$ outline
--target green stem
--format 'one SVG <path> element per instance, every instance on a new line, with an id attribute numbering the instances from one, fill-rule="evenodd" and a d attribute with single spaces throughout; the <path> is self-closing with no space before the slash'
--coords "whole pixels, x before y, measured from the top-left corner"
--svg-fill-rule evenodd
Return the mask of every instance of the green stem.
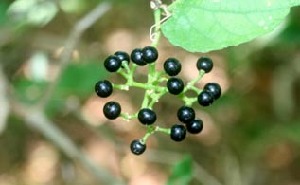
<path id="1" fill-rule="evenodd" d="M 149 107 L 153 107 L 154 104 L 158 102 L 160 98 L 168 92 L 169 91 L 165 88 L 162 89 L 161 88 L 159 93 L 152 94 L 151 97 L 151 102 L 149 103 Z"/>
<path id="2" fill-rule="evenodd" d="M 121 113 L 120 116 L 121 118 L 128 121 L 133 119 L 137 118 L 137 114 L 122 113 Z"/>
<path id="3" fill-rule="evenodd" d="M 147 125 L 147 131 L 143 138 L 142 137 L 142 142 L 145 143 L 146 143 L 147 139 L 153 134 L 156 132 L 160 132 L 164 133 L 168 135 L 170 135 L 170 128 L 164 128 L 157 126 Z"/>
<path id="4" fill-rule="evenodd" d="M 131 70 L 128 64 L 128 61 L 124 61 L 123 60 L 122 65 L 125 69 L 127 72 L 127 74 L 130 74 L 131 72 Z"/>
<path id="5" fill-rule="evenodd" d="M 155 25 L 154 23 L 155 27 L 155 31 L 154 29 L 155 32 L 152 34 L 154 34 L 154 38 L 153 38 L 154 40 L 152 42 L 152 46 L 157 47 L 158 43 L 160 39 L 161 34 L 160 30 L 161 26 L 161 9 L 156 9 L 154 12 L 154 19 Z"/>
<path id="6" fill-rule="evenodd" d="M 148 91 L 150 90 L 146 90 L 144 96 L 144 98 L 142 104 L 141 109 L 144 108 L 150 107 L 149 106 L 149 97 L 150 99 Z"/>
<path id="7" fill-rule="evenodd" d="M 113 83 L 113 88 L 120 89 L 120 90 L 124 90 L 128 91 L 129 89 L 129 85 L 125 84 L 117 84 Z"/>
<path id="8" fill-rule="evenodd" d="M 159 132 L 162 132 L 166 134 L 170 135 L 170 128 L 162 128 L 158 126 L 157 126 L 155 130 Z"/>
<path id="9" fill-rule="evenodd" d="M 155 127 L 151 125 L 147 125 L 147 132 L 143 138 L 142 137 L 142 142 L 146 143 L 147 139 L 155 132 Z"/>
<path id="10" fill-rule="evenodd" d="M 194 79 L 187 84 L 187 87 L 191 86 L 190 87 L 195 85 L 195 83 L 196 83 L 202 79 L 205 73 L 203 70 L 200 70 L 198 75 L 197 78 Z"/>

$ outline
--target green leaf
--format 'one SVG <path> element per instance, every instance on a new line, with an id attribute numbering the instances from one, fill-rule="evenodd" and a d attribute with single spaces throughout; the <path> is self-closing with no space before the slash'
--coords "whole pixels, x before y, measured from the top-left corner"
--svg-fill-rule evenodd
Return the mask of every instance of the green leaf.
<path id="1" fill-rule="evenodd" d="M 0 4 L 0 26 L 4 24 L 5 22 L 6 24 L 7 18 L 6 12 L 8 8 L 8 3 L 4 1 L 1 1 Z"/>
<path id="2" fill-rule="evenodd" d="M 208 52 L 208 51 L 221 49 L 230 46 L 235 46 L 253 39 L 257 37 L 272 31 L 282 22 L 289 12 L 291 7 L 296 6 L 300 4 L 300 0 L 245 0 L 241 1 L 233 0 L 178 0 L 169 6 L 169 9 L 172 15 L 162 26 L 162 30 L 164 34 L 173 45 L 182 47 L 187 50 L 193 52 Z"/>
<path id="3" fill-rule="evenodd" d="M 167 185 L 188 185 L 192 179 L 193 173 L 192 160 L 190 156 L 185 156 L 182 160 L 175 164 L 173 168 L 172 169 L 171 174 L 168 180 Z"/>
<path id="4" fill-rule="evenodd" d="M 95 84 L 98 80 L 102 79 L 107 76 L 107 73 L 103 67 L 98 64 L 100 63 L 89 63 L 85 64 L 73 64 L 68 66 L 63 73 L 58 85 L 56 93 L 56 96 L 65 97 L 71 95 L 76 95 L 80 97 L 86 97 L 94 93 L 94 88 Z"/>

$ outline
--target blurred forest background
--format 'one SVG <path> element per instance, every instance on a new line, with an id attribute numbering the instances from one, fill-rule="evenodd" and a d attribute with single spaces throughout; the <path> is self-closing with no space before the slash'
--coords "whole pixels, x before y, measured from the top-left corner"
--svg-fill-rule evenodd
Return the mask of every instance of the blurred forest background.
<path id="1" fill-rule="evenodd" d="M 204 54 L 187 52 L 171 45 L 163 37 L 159 46 L 159 69 L 166 58 L 175 56 L 183 63 L 183 70 L 180 75 L 186 82 L 197 76 L 196 62 L 199 57 L 205 55 L 213 59 L 215 66 L 212 72 L 204 77 L 199 86 L 207 82 L 219 82 L 223 89 L 222 98 L 210 107 L 194 106 L 199 117 L 204 120 L 204 131 L 196 136 L 189 136 L 185 141 L 178 143 L 171 141 L 167 135 L 156 134 L 148 140 L 147 150 L 141 157 L 131 154 L 129 146 L 132 139 L 144 136 L 145 130 L 137 121 L 126 122 L 121 120 L 107 121 L 102 114 L 102 106 L 107 100 L 97 98 L 94 91 L 94 84 L 101 79 L 110 79 L 114 82 L 119 81 L 120 76 L 106 73 L 103 68 L 103 59 L 118 50 L 130 51 L 135 48 L 150 45 L 149 30 L 154 21 L 148 0 L 113 0 L 109 1 L 87 0 L 0 0 L 0 176 L 0 185 L 89 185 L 94 184 L 165 185 L 186 185 L 300 185 L 300 34 L 300 8 L 294 8 L 282 27 L 271 34 L 242 45 Z M 160 124 L 171 125 L 176 121 L 176 112 L 181 103 L 166 95 L 155 107 Z M 144 92 L 132 90 L 126 93 L 116 92 L 111 98 L 121 103 L 123 111 L 131 112 L 138 111 Z M 136 75 L 141 77 L 147 74 L 142 66 Z"/>

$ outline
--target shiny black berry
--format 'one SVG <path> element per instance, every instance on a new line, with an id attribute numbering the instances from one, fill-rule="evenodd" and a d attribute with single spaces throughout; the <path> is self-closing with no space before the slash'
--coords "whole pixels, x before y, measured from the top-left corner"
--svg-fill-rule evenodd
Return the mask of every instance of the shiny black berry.
<path id="1" fill-rule="evenodd" d="M 137 48 L 133 50 L 131 54 L 131 58 L 132 62 L 136 64 L 137 65 L 143 66 L 147 64 L 148 63 L 144 60 L 143 55 L 142 49 L 138 48 Z"/>
<path id="2" fill-rule="evenodd" d="M 203 90 L 207 92 L 211 93 L 215 101 L 216 100 L 221 96 L 221 86 L 217 83 L 208 83 L 204 85 Z"/>
<path id="3" fill-rule="evenodd" d="M 198 70 L 204 70 L 205 73 L 207 73 L 211 71 L 213 67 L 213 63 L 211 59 L 207 57 L 202 57 L 200 58 L 199 58 L 197 62 L 197 66 Z"/>
<path id="4" fill-rule="evenodd" d="M 109 57 L 105 59 L 104 64 L 105 67 L 107 71 L 111 72 L 115 72 L 121 67 L 122 61 L 120 60 L 119 59 L 117 56 L 112 55 L 110 56 Z"/>
<path id="5" fill-rule="evenodd" d="M 175 141 L 181 141 L 185 139 L 186 133 L 186 127 L 185 129 L 184 125 L 183 125 L 176 124 L 172 126 L 170 132 L 170 138 Z"/>
<path id="6" fill-rule="evenodd" d="M 164 65 L 164 69 L 166 73 L 170 76 L 175 76 L 180 73 L 181 69 L 181 64 L 177 59 L 173 58 L 169 58 L 165 61 Z"/>
<path id="7" fill-rule="evenodd" d="M 178 119 L 182 122 L 184 123 L 188 123 L 193 120 L 195 119 L 195 112 L 193 108 L 186 106 L 182 106 L 182 107 L 178 109 L 177 114 Z"/>
<path id="8" fill-rule="evenodd" d="M 138 113 L 138 119 L 142 124 L 149 125 L 153 124 L 156 120 L 156 113 L 152 110 L 148 108 L 145 108 L 141 109 Z"/>
<path id="9" fill-rule="evenodd" d="M 132 153 L 136 155 L 140 155 L 145 152 L 146 148 L 146 144 L 144 143 L 139 139 L 136 139 L 132 141 L 130 147 Z"/>
<path id="10" fill-rule="evenodd" d="M 183 91 L 184 87 L 184 82 L 179 78 L 178 78 L 173 77 L 169 79 L 167 83 L 168 92 L 171 94 L 176 95 L 180 94 Z"/>
<path id="11" fill-rule="evenodd" d="M 128 53 L 123 51 L 116 51 L 114 54 L 121 62 L 126 61 L 127 61 L 127 63 L 128 65 L 130 61 L 130 57 Z"/>
<path id="12" fill-rule="evenodd" d="M 117 102 L 108 102 L 104 105 L 103 110 L 103 112 L 106 118 L 112 120 L 116 119 L 120 114 L 121 112 L 121 107 L 119 103 Z"/>
<path id="13" fill-rule="evenodd" d="M 96 94 L 100 97 L 105 98 L 111 95 L 113 91 L 113 87 L 111 83 L 111 82 L 108 81 L 108 80 L 104 80 L 102 81 L 98 81 L 95 85 L 95 90 Z"/>
<path id="14" fill-rule="evenodd" d="M 214 99 L 213 95 L 209 92 L 203 90 L 198 96 L 198 103 L 203 106 L 207 106 L 211 104 L 212 102 L 213 104 Z"/>
<path id="15" fill-rule="evenodd" d="M 146 63 L 152 63 L 156 61 L 158 57 L 158 52 L 156 48 L 152 46 L 147 46 L 143 48 L 142 51 L 142 57 Z"/>
<path id="16" fill-rule="evenodd" d="M 203 121 L 201 120 L 194 120 L 190 121 L 190 122 L 186 124 L 186 128 L 188 132 L 192 134 L 196 134 L 200 133 L 203 129 Z"/>

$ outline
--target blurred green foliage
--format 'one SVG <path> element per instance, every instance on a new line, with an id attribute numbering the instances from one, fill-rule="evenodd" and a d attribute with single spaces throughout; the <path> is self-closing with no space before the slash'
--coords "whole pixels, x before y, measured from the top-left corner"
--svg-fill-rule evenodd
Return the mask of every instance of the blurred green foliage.
<path id="1" fill-rule="evenodd" d="M 177 162 L 173 165 L 171 173 L 168 180 L 167 185 L 189 185 L 193 177 L 193 173 L 192 158 L 189 156 L 184 156 L 182 160 Z"/>

